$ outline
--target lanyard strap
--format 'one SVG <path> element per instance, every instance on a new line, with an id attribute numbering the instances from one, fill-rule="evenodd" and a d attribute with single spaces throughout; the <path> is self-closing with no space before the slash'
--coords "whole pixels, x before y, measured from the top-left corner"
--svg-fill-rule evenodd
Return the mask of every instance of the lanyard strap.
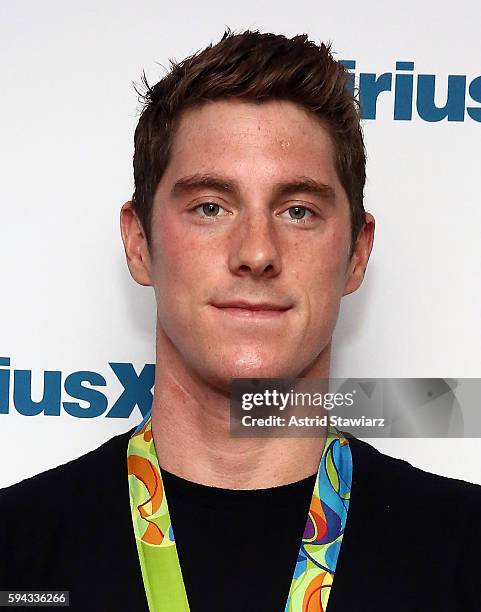
<path id="1" fill-rule="evenodd" d="M 330 426 L 321 458 L 312 496 L 306 524 L 284 612 L 325 612 L 334 576 L 347 518 L 352 480 L 352 457 L 347 438 Z M 176 548 L 167 502 L 151 430 L 151 417 L 149 413 L 130 438 L 127 451 L 128 474 L 130 502 L 135 538 L 145 590 L 150 612 L 190 612 L 189 605 Z"/>

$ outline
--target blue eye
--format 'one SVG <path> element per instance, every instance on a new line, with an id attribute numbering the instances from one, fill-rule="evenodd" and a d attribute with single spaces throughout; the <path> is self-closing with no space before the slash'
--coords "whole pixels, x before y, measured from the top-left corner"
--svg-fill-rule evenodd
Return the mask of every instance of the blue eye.
<path id="1" fill-rule="evenodd" d="M 220 206 L 214 203 L 210 202 L 209 203 L 205 203 L 199 206 L 202 206 L 202 212 L 207 216 L 216 216 L 220 209 Z"/>
<path id="2" fill-rule="evenodd" d="M 299 223 L 306 224 L 313 220 L 313 218 L 317 216 L 312 210 L 305 206 L 297 205 L 288 208 L 281 216 L 288 212 L 290 216 L 290 220 Z M 216 203 L 207 201 L 196 206 L 190 211 L 195 212 L 202 218 L 210 218 L 214 219 L 222 216 L 219 211 L 224 211 L 224 213 L 229 214 L 223 207 Z"/>
<path id="3" fill-rule="evenodd" d="M 197 212 L 202 219 L 207 217 L 211 218 L 215 218 L 219 216 L 219 211 L 224 210 L 221 206 L 213 202 L 204 202 L 194 207 L 190 212 Z"/>
<path id="4" fill-rule="evenodd" d="M 308 208 L 304 206 L 295 205 L 297 206 L 292 206 L 288 208 L 285 212 L 289 212 L 291 220 L 292 220 L 298 223 L 306 223 L 310 219 L 315 216 L 315 213 Z M 307 212 L 311 215 L 306 219 L 305 217 Z M 294 211 L 294 214 L 291 212 Z"/>

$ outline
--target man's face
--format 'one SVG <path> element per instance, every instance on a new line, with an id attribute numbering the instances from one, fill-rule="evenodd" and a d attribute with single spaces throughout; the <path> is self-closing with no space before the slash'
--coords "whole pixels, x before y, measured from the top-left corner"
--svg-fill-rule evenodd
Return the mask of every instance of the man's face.
<path id="1" fill-rule="evenodd" d="M 333 145 L 327 131 L 315 118 L 293 103 L 285 101 L 270 101 L 259 104 L 232 100 L 212 102 L 183 113 L 174 137 L 170 161 L 156 192 L 152 219 L 149 276 L 156 295 L 160 333 L 157 350 L 175 349 L 189 369 L 217 386 L 225 388 L 233 377 L 297 377 L 312 365 L 329 344 L 335 325 L 342 295 L 355 289 L 349 288 L 350 213 L 348 199 L 335 170 Z M 256 305 L 268 303 L 284 310 L 252 311 L 233 307 L 238 301 Z"/>

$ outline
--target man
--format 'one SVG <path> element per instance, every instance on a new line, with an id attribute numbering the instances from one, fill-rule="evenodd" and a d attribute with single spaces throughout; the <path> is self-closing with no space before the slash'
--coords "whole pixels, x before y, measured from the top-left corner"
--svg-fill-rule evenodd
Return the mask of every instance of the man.
<path id="1" fill-rule="evenodd" d="M 130 273 L 139 284 L 153 286 L 157 303 L 156 374 L 151 415 L 134 431 L 118 436 L 85 456 L 5 490 L 0 499 L 2 522 L 1 589 L 69 590 L 71 607 L 77 610 L 226 611 L 299 611 L 479 610 L 480 486 L 425 473 L 403 461 L 384 456 L 368 444 L 329 428 L 316 437 L 279 437 L 235 438 L 229 435 L 229 384 L 233 378 L 329 378 L 331 340 L 342 297 L 361 286 L 373 243 L 374 217 L 364 211 L 365 153 L 355 100 L 346 85 L 346 72 L 324 45 L 317 46 L 304 36 L 291 37 L 248 31 L 237 35 L 227 31 L 220 42 L 173 66 L 167 75 L 144 95 L 145 104 L 135 135 L 135 194 L 121 210 L 121 229 Z"/>

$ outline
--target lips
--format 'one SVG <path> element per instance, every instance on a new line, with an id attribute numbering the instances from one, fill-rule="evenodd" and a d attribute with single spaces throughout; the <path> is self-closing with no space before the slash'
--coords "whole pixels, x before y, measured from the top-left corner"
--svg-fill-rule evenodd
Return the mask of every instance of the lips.
<path id="1" fill-rule="evenodd" d="M 213 303 L 212 305 L 217 311 L 223 315 L 246 321 L 279 321 L 283 320 L 284 314 L 292 307 L 281 304 L 272 302 L 249 302 L 241 300 L 230 301 L 232 302 Z"/>
<path id="2" fill-rule="evenodd" d="M 223 303 L 214 303 L 213 305 L 218 308 L 227 309 L 237 309 L 253 311 L 280 311 L 280 312 L 288 310 L 291 307 L 283 305 L 269 302 L 264 302 L 254 303 L 240 300 L 240 301 L 227 302 Z"/>

